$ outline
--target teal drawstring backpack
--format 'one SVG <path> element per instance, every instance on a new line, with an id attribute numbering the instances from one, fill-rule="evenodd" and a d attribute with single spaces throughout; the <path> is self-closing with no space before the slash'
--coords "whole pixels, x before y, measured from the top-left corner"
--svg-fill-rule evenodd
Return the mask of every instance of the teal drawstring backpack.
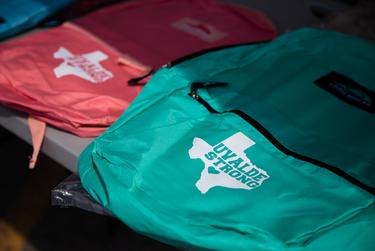
<path id="1" fill-rule="evenodd" d="M 0 40 L 17 34 L 33 27 L 37 25 L 42 21 L 53 14 L 71 4 L 73 0 L 6 0 L 2 0 L 0 6 Z"/>
<path id="2" fill-rule="evenodd" d="M 214 51 L 171 63 L 159 70 L 124 114 L 105 132 L 94 141 L 80 156 L 79 173 L 83 186 L 95 199 L 134 230 L 166 243 L 187 249 L 268 251 L 293 250 L 322 251 L 326 250 L 375 251 L 375 208 L 374 203 L 375 169 L 375 45 L 365 40 L 333 32 L 310 29 L 303 29 L 288 33 L 269 43 L 235 46 Z"/>

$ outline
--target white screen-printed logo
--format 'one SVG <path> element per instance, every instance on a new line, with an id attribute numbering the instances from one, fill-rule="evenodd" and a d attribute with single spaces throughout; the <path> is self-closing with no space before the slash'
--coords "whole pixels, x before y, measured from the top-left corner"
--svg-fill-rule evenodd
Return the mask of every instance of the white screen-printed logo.
<path id="1" fill-rule="evenodd" d="M 202 139 L 200 138 L 194 138 L 192 147 L 189 151 L 189 155 L 191 159 L 201 159 L 204 164 L 204 168 L 199 179 L 195 184 L 199 191 L 204 194 L 208 192 L 211 188 L 219 186 L 221 187 L 241 189 L 250 190 L 261 186 L 264 181 L 270 177 L 267 172 L 254 165 L 247 157 L 244 151 L 255 144 L 255 142 L 242 133 L 239 132 L 219 143 L 214 146 L 212 146 Z"/>
<path id="2" fill-rule="evenodd" d="M 180 19 L 170 25 L 175 28 L 182 31 L 194 36 L 195 36 L 207 42 L 214 42 L 223 38 L 228 34 L 224 32 L 219 30 L 212 25 L 202 21 L 188 17 L 187 17 Z"/>
<path id="3" fill-rule="evenodd" d="M 90 53 L 79 55 L 75 55 L 63 47 L 60 47 L 57 52 L 54 53 L 54 58 L 65 60 L 59 66 L 54 69 L 54 73 L 57 78 L 69 75 L 74 75 L 81 78 L 94 83 L 101 83 L 113 77 L 113 74 L 101 66 L 100 62 L 109 58 L 107 55 L 100 51 L 95 51 Z"/>

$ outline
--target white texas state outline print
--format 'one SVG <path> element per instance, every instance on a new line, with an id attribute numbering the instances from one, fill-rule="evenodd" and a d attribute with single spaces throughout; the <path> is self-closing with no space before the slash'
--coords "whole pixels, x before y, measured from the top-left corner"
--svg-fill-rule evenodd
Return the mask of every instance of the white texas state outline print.
<path id="1" fill-rule="evenodd" d="M 203 194 L 207 193 L 212 188 L 217 186 L 229 188 L 250 190 L 261 186 L 264 181 L 270 177 L 267 172 L 254 165 L 247 157 L 244 151 L 254 145 L 255 145 L 255 142 L 242 133 L 239 132 L 219 143 L 214 146 L 212 146 L 202 139 L 197 137 L 193 138 L 193 145 L 189 152 L 190 159 L 201 159 L 204 164 L 204 168 L 199 179 L 195 184 L 199 191 Z"/>
<path id="2" fill-rule="evenodd" d="M 61 47 L 53 54 L 54 58 L 65 60 L 59 66 L 54 69 L 54 73 L 57 78 L 69 75 L 74 75 L 95 84 L 104 82 L 109 79 L 113 77 L 113 74 L 101 66 L 100 62 L 109 58 L 105 53 L 98 50 L 90 53 L 79 55 L 73 55 L 70 51 L 63 47 Z"/>

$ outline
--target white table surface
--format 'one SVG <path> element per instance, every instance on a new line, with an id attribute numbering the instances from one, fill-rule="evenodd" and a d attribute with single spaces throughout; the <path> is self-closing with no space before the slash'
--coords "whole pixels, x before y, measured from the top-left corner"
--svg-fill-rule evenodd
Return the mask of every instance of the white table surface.
<path id="1" fill-rule="evenodd" d="M 72 172 L 76 173 L 77 171 L 78 156 L 82 151 L 93 139 L 91 138 L 81 138 L 66 132 L 62 131 L 48 125 L 47 128 L 45 137 L 41 152 L 42 152 Z M 26 115 L 22 113 L 0 106 L 0 125 L 22 139 L 31 144 L 31 135 L 27 123 Z"/>

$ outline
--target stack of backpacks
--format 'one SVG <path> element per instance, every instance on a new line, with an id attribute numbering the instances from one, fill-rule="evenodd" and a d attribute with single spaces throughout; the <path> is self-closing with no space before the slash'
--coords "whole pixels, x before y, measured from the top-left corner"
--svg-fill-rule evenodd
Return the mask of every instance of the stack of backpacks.
<path id="1" fill-rule="evenodd" d="M 375 218 L 375 74 L 375 44 L 358 38 L 334 32 L 307 28 L 287 33 L 275 39 L 276 29 L 261 12 L 211 0 L 140 0 L 116 4 L 93 12 L 56 27 L 36 31 L 0 44 L 0 103 L 27 112 L 34 122 L 49 124 L 83 137 L 98 136 L 80 155 L 79 174 L 83 187 L 100 204 L 134 230 L 166 243 L 186 249 L 225 250 L 374 250 Z"/>
<path id="2" fill-rule="evenodd" d="M 35 151 L 31 160 L 34 164 L 44 135 L 33 131 L 44 131 L 46 123 L 81 136 L 88 137 L 97 136 L 113 123 L 141 90 L 144 77 L 150 74 L 162 64 L 187 54 L 210 48 L 238 43 L 263 41 L 272 39 L 276 34 L 275 29 L 270 21 L 259 12 L 244 8 L 219 3 L 212 0 L 197 1 L 146 0 L 121 3 L 93 13 L 56 27 L 37 31 L 5 42 L 0 45 L 0 53 L 2 60 L 0 64 L 0 102 L 8 106 L 27 112 L 31 116 L 30 124 Z M 32 24 L 26 20 L 36 15 L 35 23 L 45 18 L 48 9 L 51 15 L 53 11 L 48 2 L 40 6 L 39 1 L 35 1 L 35 12 L 25 13 L 20 11 L 20 17 L 26 24 L 17 26 L 17 22 L 11 23 L 9 27 L 15 26 L 18 30 Z M 174 14 L 162 18 L 164 12 Z M 154 15 L 144 15 L 148 12 Z M 134 26 L 134 21 L 140 25 Z M 11 9 L 13 2 L 8 5 Z M 4 31 L 4 35 L 11 33 Z"/>

